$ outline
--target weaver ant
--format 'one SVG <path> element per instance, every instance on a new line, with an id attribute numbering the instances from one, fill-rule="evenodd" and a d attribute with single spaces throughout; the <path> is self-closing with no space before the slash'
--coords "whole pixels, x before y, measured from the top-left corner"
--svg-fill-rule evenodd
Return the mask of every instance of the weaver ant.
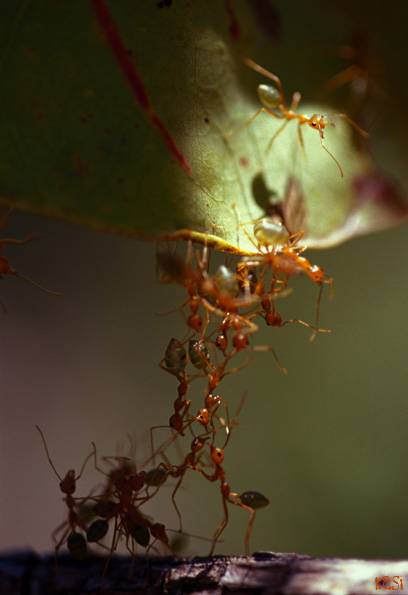
<path id="1" fill-rule="evenodd" d="M 215 467 L 213 474 L 209 474 L 199 467 L 197 469 L 208 481 L 212 482 L 219 481 L 224 516 L 219 526 L 214 533 L 212 546 L 209 555 L 213 555 L 217 544 L 221 535 L 227 526 L 229 519 L 228 503 L 235 505 L 249 512 L 249 518 L 246 532 L 244 540 L 245 548 L 245 553 L 249 556 L 249 543 L 255 517 L 255 510 L 269 504 L 267 498 L 257 492 L 245 492 L 241 495 L 232 491 L 226 479 L 226 473 L 222 465 L 224 461 L 225 449 L 231 433 L 227 433 L 227 437 L 224 444 L 223 448 L 216 447 L 212 444 L 210 447 L 211 460 Z"/>
<path id="2" fill-rule="evenodd" d="M 68 470 L 64 477 L 59 474 L 51 458 L 44 434 L 37 424 L 36 428 L 40 434 L 48 461 L 55 474 L 60 481 L 60 489 L 64 496 L 63 500 L 67 506 L 68 512 L 68 518 L 55 529 L 52 534 L 52 538 L 55 548 L 55 557 L 56 563 L 59 550 L 66 541 L 69 552 L 75 559 L 83 559 L 87 553 L 87 544 L 84 536 L 76 530 L 79 528 L 86 533 L 86 527 L 80 518 L 79 511 L 78 499 L 72 497 L 76 490 L 76 483 L 81 477 L 89 460 L 93 456 L 92 452 L 86 457 L 78 476 L 73 469 Z M 82 505 L 91 498 L 81 499 Z M 62 536 L 57 541 L 57 535 L 62 532 Z"/>
<path id="3" fill-rule="evenodd" d="M 158 523 L 153 523 L 139 511 L 140 506 L 152 498 L 167 477 L 167 472 L 163 480 L 163 474 L 158 473 L 159 468 L 138 472 L 135 463 L 127 457 L 104 457 L 103 461 L 113 461 L 119 465 L 107 473 L 98 466 L 96 448 L 92 442 L 94 463 L 95 468 L 107 478 L 107 483 L 104 491 L 101 496 L 94 498 L 96 502 L 93 510 L 96 516 L 102 518 L 90 526 L 88 533 L 98 523 L 97 528 L 93 529 L 92 541 L 99 541 L 95 537 L 105 536 L 108 530 L 109 522 L 113 519 L 114 523 L 110 554 L 105 566 L 105 572 L 111 556 L 117 548 L 120 538 L 124 533 L 126 547 L 130 553 L 134 555 L 134 542 L 145 548 L 154 546 L 150 542 L 150 535 L 159 540 L 168 548 L 168 541 L 164 526 Z M 158 488 L 151 494 L 147 493 L 150 486 Z M 145 493 L 141 495 L 143 489 Z"/>
<path id="4" fill-rule="evenodd" d="M 163 452 L 162 455 L 166 463 L 166 470 L 171 477 L 178 478 L 178 480 L 172 492 L 171 499 L 179 521 L 179 532 L 183 532 L 181 513 L 176 502 L 175 497 L 180 487 L 186 472 L 189 469 L 195 469 L 199 459 L 201 452 L 205 445 L 209 436 L 199 437 L 194 438 L 190 446 L 190 450 L 185 457 L 183 462 L 179 465 L 172 465 L 164 454 Z"/>
<path id="5" fill-rule="evenodd" d="M 333 287 L 333 278 L 327 276 L 322 268 L 317 265 L 313 264 L 301 254 L 307 249 L 306 246 L 298 246 L 297 244 L 303 235 L 302 231 L 289 235 L 287 243 L 282 246 L 274 244 L 274 239 L 276 235 L 273 230 L 269 236 L 268 231 L 271 227 L 270 217 L 263 217 L 255 225 L 258 229 L 262 229 L 262 235 L 258 233 L 258 244 L 256 245 L 258 253 L 250 257 L 244 257 L 243 260 L 248 267 L 266 266 L 270 266 L 274 275 L 279 274 L 283 274 L 287 278 L 291 276 L 303 273 L 314 283 L 319 286 L 319 290 L 316 307 L 316 318 L 314 327 L 303 321 L 295 321 L 314 329 L 310 339 L 312 342 L 318 332 L 331 332 L 327 329 L 319 329 L 319 323 L 320 303 L 324 284 Z"/>
<path id="6" fill-rule="evenodd" d="M 335 126 L 326 115 L 316 114 L 309 116 L 295 112 L 301 100 L 301 95 L 298 91 L 293 94 L 290 106 L 287 106 L 284 91 L 280 78 L 252 60 L 248 58 L 244 58 L 244 63 L 256 72 L 273 81 L 276 86 L 260 84 L 257 89 L 259 99 L 262 105 L 241 127 L 251 125 L 261 113 L 265 113 L 274 118 L 285 120 L 273 135 L 267 146 L 266 152 L 269 152 L 273 143 L 286 127 L 290 121 L 296 120 L 298 124 L 297 128 L 298 140 L 303 150 L 305 148 L 302 131 L 302 126 L 306 125 L 318 132 L 321 145 L 336 164 L 342 178 L 344 173 L 341 165 L 334 155 L 329 151 L 324 142 L 324 131 L 328 125 Z M 343 113 L 338 113 L 334 117 L 341 118 L 347 122 L 364 138 L 368 138 L 368 134 L 357 125 L 350 117 Z M 231 132 L 227 137 L 231 136 Z"/>

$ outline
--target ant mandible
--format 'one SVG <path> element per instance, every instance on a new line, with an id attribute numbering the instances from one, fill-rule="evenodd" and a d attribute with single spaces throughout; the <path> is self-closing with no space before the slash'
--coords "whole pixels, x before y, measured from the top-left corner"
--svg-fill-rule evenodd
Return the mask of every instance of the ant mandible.
<path id="1" fill-rule="evenodd" d="M 336 164 L 342 178 L 344 175 L 343 168 L 335 156 L 329 150 L 324 143 L 324 133 L 325 129 L 329 124 L 334 125 L 325 115 L 314 114 L 310 116 L 295 112 L 301 100 L 301 95 L 297 90 L 292 96 L 290 107 L 287 106 L 284 91 L 280 78 L 255 62 L 249 58 L 244 58 L 244 63 L 253 70 L 271 80 L 275 83 L 276 87 L 264 84 L 259 84 L 257 90 L 259 99 L 262 105 L 244 124 L 244 126 L 251 125 L 258 116 L 263 112 L 272 117 L 285 120 L 283 124 L 279 127 L 270 140 L 267 147 L 266 151 L 269 152 L 275 139 L 282 133 L 290 121 L 297 120 L 298 123 L 297 132 L 300 145 L 304 150 L 304 142 L 301 126 L 306 125 L 313 129 L 317 130 L 322 148 L 326 151 Z M 341 118 L 347 122 L 364 138 L 368 138 L 368 134 L 362 129 L 346 114 L 342 113 L 337 113 L 336 117 Z"/>

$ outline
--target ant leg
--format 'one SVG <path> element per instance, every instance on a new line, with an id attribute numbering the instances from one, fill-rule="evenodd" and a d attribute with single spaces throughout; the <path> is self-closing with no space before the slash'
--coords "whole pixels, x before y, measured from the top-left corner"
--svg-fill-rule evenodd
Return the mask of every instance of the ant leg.
<path id="1" fill-rule="evenodd" d="M 334 295 L 334 287 L 333 289 L 334 282 L 333 278 L 329 278 L 324 281 L 328 286 L 329 284 L 329 298 L 330 300 L 333 299 Z"/>
<path id="2" fill-rule="evenodd" d="M 291 111 L 295 111 L 299 105 L 299 104 L 301 100 L 301 96 L 300 92 L 297 91 L 293 94 L 290 109 Z"/>
<path id="3" fill-rule="evenodd" d="M 154 431 L 158 429 L 164 429 L 162 428 L 170 429 L 170 425 L 158 425 L 150 428 L 150 440 L 151 452 L 151 456 L 150 461 L 151 459 L 154 466 L 155 464 L 156 456 L 160 451 L 161 453 L 161 447 L 156 451 L 155 452 L 154 441 Z"/>
<path id="4" fill-rule="evenodd" d="M 289 236 L 289 242 L 291 247 L 293 247 L 295 245 L 302 239 L 305 234 L 304 230 L 300 230 L 300 231 L 295 232 Z M 306 250 L 306 247 L 302 247 L 301 250 L 302 252 Z"/>
<path id="5" fill-rule="evenodd" d="M 98 467 L 97 458 L 97 453 L 96 444 L 93 442 L 91 442 L 91 443 L 93 450 L 92 454 L 94 461 L 94 466 L 97 471 L 108 477 L 108 475 L 102 468 Z"/>
<path id="6" fill-rule="evenodd" d="M 269 152 L 271 148 L 273 143 L 276 139 L 283 131 L 286 127 L 290 121 L 291 120 L 286 119 L 285 121 L 278 129 L 273 135 L 268 144 L 266 149 L 266 153 L 268 153 Z M 266 112 L 270 115 L 272 115 L 271 112 Z"/>
<path id="7" fill-rule="evenodd" d="M 12 274 L 18 278 L 19 278 L 23 280 L 44 292 L 53 295 L 58 296 L 62 295 L 61 293 L 47 288 L 38 283 L 29 277 L 21 274 L 16 271 L 14 269 L 10 271 L 10 274 Z"/>
<path id="8" fill-rule="evenodd" d="M 64 534 L 67 535 L 69 531 L 70 527 L 69 526 L 68 521 L 64 521 L 54 529 L 51 535 L 51 538 L 53 542 L 55 547 L 58 545 L 61 540 L 57 540 L 57 536 L 61 531 L 64 527 L 68 527 L 66 533 L 64 530 Z M 61 545 L 58 546 L 61 547 Z"/>
<path id="9" fill-rule="evenodd" d="M 181 513 L 177 505 L 175 498 L 177 492 L 181 485 L 182 481 L 184 477 L 184 472 L 180 477 L 172 493 L 171 498 L 172 502 L 177 514 L 179 522 L 179 532 L 181 533 L 183 532 L 182 519 Z"/>
<path id="10" fill-rule="evenodd" d="M 329 297 L 332 298 L 333 284 L 333 278 L 328 278 L 320 284 L 320 287 L 317 299 L 316 308 L 315 330 L 314 331 L 310 338 L 311 343 L 314 340 L 318 332 L 331 332 L 330 329 L 319 329 L 320 311 L 320 307 L 323 290 L 323 283 L 330 285 L 330 290 Z"/>
<path id="11" fill-rule="evenodd" d="M 182 316 L 183 314 L 183 308 L 189 304 L 190 299 L 187 299 L 180 305 L 176 307 L 169 310 L 156 312 L 155 314 L 159 316 L 163 316 L 171 314 L 176 312 L 181 311 Z"/>
<path id="12" fill-rule="evenodd" d="M 57 576 L 58 572 L 58 554 L 59 550 L 65 542 L 71 530 L 70 526 L 67 526 L 67 527 L 59 541 L 55 543 L 54 536 L 55 532 L 62 529 L 61 528 L 68 522 L 65 522 L 56 529 L 52 534 L 52 538 L 55 544 L 54 548 L 54 563 L 55 573 Z"/>
<path id="13" fill-rule="evenodd" d="M 118 533 L 118 527 L 117 516 L 115 516 L 114 527 L 110 549 L 109 554 L 104 565 L 102 573 L 102 578 L 106 575 L 109 566 L 114 552 L 117 548 L 120 536 L 120 532 Z M 116 539 L 117 535 L 118 535 L 118 539 Z"/>
<path id="14" fill-rule="evenodd" d="M 369 138 L 369 134 L 355 123 L 347 114 L 343 113 L 340 113 L 335 116 L 343 119 L 354 128 L 354 130 L 364 138 L 366 139 Z"/>
<path id="15" fill-rule="evenodd" d="M 243 228 L 242 229 L 250 243 L 255 247 L 256 252 L 259 252 L 259 246 L 255 241 L 250 235 L 246 229 L 245 227 L 246 223 L 240 222 L 239 213 L 236 207 L 236 202 L 232 203 L 232 207 L 235 213 L 237 219 L 239 228 Z M 253 225 L 253 222 L 249 222 L 252 223 Z"/>
<path id="16" fill-rule="evenodd" d="M 270 351 L 272 354 L 279 369 L 283 374 L 287 375 L 288 371 L 287 370 L 280 361 L 275 351 L 272 346 L 268 345 L 258 345 L 252 347 L 253 352 L 254 351 L 261 352 L 265 352 Z"/>
<path id="17" fill-rule="evenodd" d="M 273 81 L 276 85 L 280 94 L 280 101 L 284 106 L 285 100 L 284 93 L 282 84 L 279 77 L 261 66 L 249 58 L 245 57 L 243 60 L 246 65 L 256 72 L 266 77 Z"/>
<path id="18" fill-rule="evenodd" d="M 229 514 L 226 499 L 222 493 L 222 496 L 224 516 L 219 526 L 214 534 L 212 546 L 210 551 L 209 556 L 213 555 L 220 536 L 223 532 L 228 524 L 229 518 Z"/>
<path id="19" fill-rule="evenodd" d="M 44 447 L 48 461 L 58 479 L 59 479 L 62 483 L 63 479 L 59 474 L 55 467 L 50 455 L 49 452 L 45 437 L 42 431 L 38 425 L 35 425 L 35 426 L 39 433 L 41 437 Z"/>
<path id="20" fill-rule="evenodd" d="M 298 139 L 300 145 L 304 156 L 307 161 L 307 156 L 305 147 L 303 135 L 301 127 L 301 126 L 300 122 L 297 127 L 297 131 Z"/>
<path id="21" fill-rule="evenodd" d="M 249 512 L 249 518 L 247 526 L 247 528 L 244 540 L 245 552 L 248 557 L 250 554 L 250 538 L 251 536 L 256 515 L 256 510 L 250 507 L 244 506 L 246 505 L 242 505 L 240 506 Z"/>
<path id="22" fill-rule="evenodd" d="M 283 320 L 282 326 L 283 326 L 290 323 L 296 323 L 301 325 L 312 330 L 314 334 L 321 333 L 332 333 L 331 329 L 315 327 L 315 326 L 300 319 L 289 319 L 284 321 Z"/>
<path id="23" fill-rule="evenodd" d="M 92 452 L 88 454 L 83 463 L 79 473 L 75 478 L 75 481 L 79 480 L 81 477 L 84 471 L 89 460 L 94 456 L 94 452 L 92 450 Z"/>
<path id="24" fill-rule="evenodd" d="M 314 341 L 317 334 L 317 329 L 319 328 L 320 312 L 320 307 L 321 299 L 323 291 L 323 283 L 321 283 L 320 286 L 317 299 L 316 306 L 315 331 L 314 329 L 314 331 L 310 337 L 310 342 Z"/>
<path id="25" fill-rule="evenodd" d="M 332 77 L 321 87 L 321 91 L 325 94 L 329 94 L 337 88 L 343 86 L 348 83 L 351 83 L 359 78 L 363 72 L 361 68 L 355 65 L 351 65 L 343 70 Z"/>
<path id="26" fill-rule="evenodd" d="M 35 239 L 38 239 L 38 236 L 32 235 L 30 233 L 30 235 L 23 239 L 8 238 L 0 239 L 0 244 L 17 245 L 21 245 L 29 242 Z"/>
<path id="27" fill-rule="evenodd" d="M 233 135 L 242 130 L 251 126 L 261 113 L 266 112 L 264 113 L 269 113 L 267 109 L 263 107 L 260 107 L 254 114 L 248 118 L 241 124 L 234 129 L 229 132 L 225 133 L 221 133 L 224 139 L 227 143 Z"/>
<path id="28" fill-rule="evenodd" d="M 320 135 L 320 140 L 322 148 L 326 151 L 336 164 L 339 170 L 341 178 L 342 177 L 344 177 L 344 173 L 342 168 L 339 162 L 336 158 L 329 150 L 325 145 L 323 141 L 323 137 L 321 136 Z"/>

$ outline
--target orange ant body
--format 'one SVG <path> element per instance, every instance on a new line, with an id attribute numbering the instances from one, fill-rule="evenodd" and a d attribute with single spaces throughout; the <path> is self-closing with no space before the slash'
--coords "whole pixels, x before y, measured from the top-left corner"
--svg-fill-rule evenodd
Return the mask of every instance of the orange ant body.
<path id="1" fill-rule="evenodd" d="M 224 450 L 230 434 L 228 434 L 223 448 L 218 448 L 211 444 L 210 451 L 212 461 L 215 467 L 213 474 L 208 474 L 201 468 L 196 469 L 209 481 L 212 482 L 219 481 L 224 516 L 219 526 L 214 534 L 212 546 L 209 555 L 213 555 L 218 541 L 221 535 L 227 526 L 229 519 L 228 502 L 232 504 L 240 507 L 249 512 L 249 518 L 246 532 L 244 540 L 246 554 L 249 555 L 249 543 L 255 517 L 255 513 L 256 509 L 268 505 L 269 501 L 262 495 L 256 492 L 246 492 L 241 495 L 232 491 L 226 479 L 226 473 L 222 465 L 225 455 Z"/>
<path id="2" fill-rule="evenodd" d="M 306 125 L 318 132 L 322 148 L 326 151 L 336 164 L 342 177 L 345 175 L 339 162 L 336 158 L 329 150 L 324 143 L 324 131 L 329 124 L 334 125 L 325 115 L 314 114 L 309 116 L 295 112 L 301 100 L 301 95 L 298 91 L 293 94 L 290 107 L 287 106 L 283 87 L 279 77 L 248 58 L 244 58 L 244 63 L 258 73 L 273 81 L 277 87 L 263 84 L 258 85 L 258 96 L 262 106 L 245 122 L 244 126 L 252 124 L 261 113 L 265 113 L 274 118 L 285 120 L 283 124 L 276 131 L 269 142 L 266 150 L 269 152 L 275 139 L 281 134 L 290 121 L 295 120 L 298 124 L 297 131 L 300 144 L 304 150 L 304 142 L 302 132 L 302 126 Z M 340 113 L 335 116 L 341 118 L 348 122 L 362 137 L 367 138 L 368 134 L 357 125 L 353 120 L 343 113 Z"/>
<path id="3" fill-rule="evenodd" d="M 180 466 L 171 465 L 166 458 L 166 468 L 170 476 L 178 479 L 172 493 L 171 498 L 179 520 L 179 532 L 183 532 L 182 523 L 182 516 L 175 499 L 176 494 L 179 489 L 184 478 L 185 474 L 188 469 L 195 469 L 198 463 L 199 457 L 203 448 L 208 440 L 208 436 L 202 437 L 199 436 L 194 438 L 191 444 L 190 449 Z"/>
<path id="4" fill-rule="evenodd" d="M 317 265 L 313 264 L 301 254 L 306 250 L 306 246 L 296 246 L 304 232 L 298 232 L 290 236 L 287 231 L 287 243 L 283 245 L 275 245 L 275 239 L 276 235 L 275 231 L 270 231 L 275 218 L 265 217 L 256 222 L 254 230 L 262 228 L 264 233 L 257 233 L 259 254 L 244 259 L 245 264 L 249 267 L 264 266 L 271 266 L 274 275 L 279 274 L 283 274 L 287 278 L 293 275 L 304 274 L 314 283 L 320 287 L 317 302 L 316 319 L 314 327 L 303 321 L 295 320 L 294 321 L 314 329 L 310 339 L 313 340 L 318 332 L 331 332 L 327 329 L 319 329 L 319 314 L 321 297 L 324 284 L 333 287 L 333 279 L 327 276 L 322 268 Z M 262 306 L 266 306 L 265 315 L 265 319 L 267 322 L 268 306 L 265 302 Z M 279 326 L 279 319 L 275 319 L 278 324 L 275 326 Z M 271 322 L 275 322 L 274 321 L 272 312 Z"/>

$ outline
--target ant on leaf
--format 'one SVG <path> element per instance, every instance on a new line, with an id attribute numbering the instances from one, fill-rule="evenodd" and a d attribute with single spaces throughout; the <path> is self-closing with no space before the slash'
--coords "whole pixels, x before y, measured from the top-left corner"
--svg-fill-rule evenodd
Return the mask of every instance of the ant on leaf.
<path id="1" fill-rule="evenodd" d="M 297 131 L 299 143 L 304 151 L 305 147 L 302 131 L 302 126 L 306 125 L 318 132 L 322 148 L 326 151 L 336 164 L 342 178 L 344 175 L 343 168 L 337 159 L 326 146 L 324 142 L 325 137 L 324 132 L 328 125 L 335 126 L 326 115 L 318 114 L 312 114 L 311 116 L 295 112 L 301 100 L 301 94 L 297 91 L 293 94 L 290 106 L 287 105 L 283 88 L 280 78 L 255 62 L 249 58 L 244 58 L 244 63 L 253 70 L 271 80 L 276 86 L 264 84 L 258 85 L 257 90 L 259 99 L 262 106 L 248 119 L 244 123 L 240 128 L 251 125 L 259 115 L 263 112 L 274 118 L 284 120 L 283 124 L 274 133 L 267 146 L 266 152 L 269 152 L 275 140 L 283 131 L 291 120 L 296 120 L 298 124 Z M 368 134 L 362 129 L 348 116 L 344 113 L 338 113 L 334 117 L 341 118 L 347 122 L 364 138 L 368 138 Z M 231 132 L 227 137 L 231 136 Z"/>

